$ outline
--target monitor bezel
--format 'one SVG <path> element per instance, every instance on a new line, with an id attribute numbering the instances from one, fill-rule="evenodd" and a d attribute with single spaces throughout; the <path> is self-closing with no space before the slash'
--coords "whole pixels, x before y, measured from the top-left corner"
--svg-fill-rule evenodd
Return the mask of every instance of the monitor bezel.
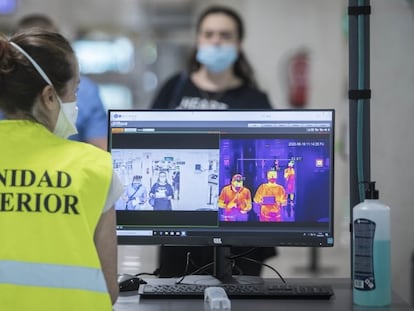
<path id="1" fill-rule="evenodd" d="M 118 245 L 148 245 L 193 246 L 243 246 L 250 247 L 273 246 L 317 247 L 334 247 L 334 153 L 335 131 L 335 113 L 334 109 L 286 109 L 280 111 L 291 112 L 329 112 L 332 116 L 331 139 L 330 154 L 331 152 L 330 176 L 331 180 L 330 199 L 330 220 L 328 224 L 328 229 L 321 230 L 322 235 L 309 236 L 304 237 L 302 231 L 297 231 L 293 233 L 289 233 L 285 231 L 276 230 L 269 236 L 265 236 L 259 232 L 254 237 L 250 236 L 248 231 L 234 231 L 234 236 L 226 236 L 222 232 L 212 233 L 205 236 L 193 236 L 177 237 L 153 235 L 144 236 L 140 235 L 127 236 L 117 233 Z M 132 112 L 141 113 L 145 113 L 150 110 L 140 109 L 108 109 L 108 151 L 111 152 L 111 140 L 110 125 L 112 113 Z M 274 110 L 232 110 L 233 113 L 239 111 L 249 113 L 256 112 L 279 111 Z M 195 110 L 191 113 L 216 112 L 221 113 L 223 110 Z M 160 113 L 174 113 L 178 110 L 151 110 L 152 112 L 156 111 Z M 329 243 L 323 234 L 327 231 L 331 239 Z M 125 213 L 125 211 L 116 211 L 117 215 L 117 220 L 121 218 L 119 213 Z M 166 228 L 166 230 L 174 230 L 178 228 Z"/>

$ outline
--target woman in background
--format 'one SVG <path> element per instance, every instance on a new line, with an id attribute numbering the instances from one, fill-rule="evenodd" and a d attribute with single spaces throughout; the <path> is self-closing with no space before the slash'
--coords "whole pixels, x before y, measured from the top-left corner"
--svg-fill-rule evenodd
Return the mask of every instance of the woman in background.
<path id="1" fill-rule="evenodd" d="M 242 49 L 242 43 L 245 31 L 241 17 L 232 9 L 220 6 L 214 6 L 209 8 L 201 14 L 196 25 L 197 45 L 192 54 L 190 60 L 188 73 L 179 73 L 170 78 L 160 90 L 152 105 L 151 109 L 270 109 L 271 105 L 266 94 L 258 89 L 253 70 Z"/>

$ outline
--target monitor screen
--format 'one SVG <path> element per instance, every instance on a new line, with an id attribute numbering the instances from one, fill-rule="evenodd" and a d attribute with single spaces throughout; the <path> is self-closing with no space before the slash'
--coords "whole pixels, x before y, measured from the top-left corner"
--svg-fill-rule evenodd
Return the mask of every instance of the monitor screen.
<path id="1" fill-rule="evenodd" d="M 185 110 L 109 110 L 109 150 L 112 154 L 114 169 L 125 187 L 124 195 L 116 202 L 117 224 L 117 233 L 119 244 L 235 246 L 291 246 L 328 247 L 334 244 L 333 186 L 334 176 L 334 110 L 270 110 L 266 111 L 202 110 L 189 111 Z"/>

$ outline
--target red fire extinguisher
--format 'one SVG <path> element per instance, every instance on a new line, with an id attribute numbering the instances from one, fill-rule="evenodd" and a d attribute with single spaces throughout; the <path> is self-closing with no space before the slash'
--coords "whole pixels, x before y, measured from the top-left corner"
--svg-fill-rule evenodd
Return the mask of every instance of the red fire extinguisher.
<path id="1" fill-rule="evenodd" d="M 305 50 L 301 50 L 293 55 L 288 62 L 288 81 L 287 85 L 288 89 L 288 96 L 289 104 L 294 107 L 299 108 L 305 107 L 308 103 L 309 81 L 309 53 Z"/>

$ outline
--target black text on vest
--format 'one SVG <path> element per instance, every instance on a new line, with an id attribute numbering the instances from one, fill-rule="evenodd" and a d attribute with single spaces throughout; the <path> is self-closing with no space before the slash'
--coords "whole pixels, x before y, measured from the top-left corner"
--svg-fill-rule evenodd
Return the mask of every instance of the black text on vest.
<path id="1" fill-rule="evenodd" d="M 26 193 L 22 193 L 0 192 L 0 212 L 42 212 L 53 213 L 74 214 L 78 215 L 80 214 L 76 206 L 79 201 L 77 197 L 73 195 L 60 195 L 52 193 L 45 194 L 39 193 L 32 194 Z"/>
<path id="2" fill-rule="evenodd" d="M 37 174 L 33 170 L 25 169 L 5 169 L 0 172 L 0 212 L 39 212 L 71 214 L 80 215 L 77 206 L 79 200 L 77 196 L 70 194 L 64 194 L 50 193 L 43 191 L 39 192 L 35 191 L 21 192 L 16 190 L 16 188 L 25 188 L 29 189 L 38 188 L 49 188 L 62 189 L 67 188 L 71 185 L 72 179 L 68 172 L 58 171 L 51 173 L 46 170 L 42 174 Z M 3 187 L 6 191 L 1 191 Z"/>
<path id="3" fill-rule="evenodd" d="M 0 171 L 0 185 L 7 187 L 31 187 L 62 188 L 66 188 L 70 186 L 72 181 L 71 176 L 66 172 L 62 171 L 58 171 L 51 173 L 46 170 L 42 174 L 37 174 L 33 170 L 25 169 L 4 169 Z"/>

